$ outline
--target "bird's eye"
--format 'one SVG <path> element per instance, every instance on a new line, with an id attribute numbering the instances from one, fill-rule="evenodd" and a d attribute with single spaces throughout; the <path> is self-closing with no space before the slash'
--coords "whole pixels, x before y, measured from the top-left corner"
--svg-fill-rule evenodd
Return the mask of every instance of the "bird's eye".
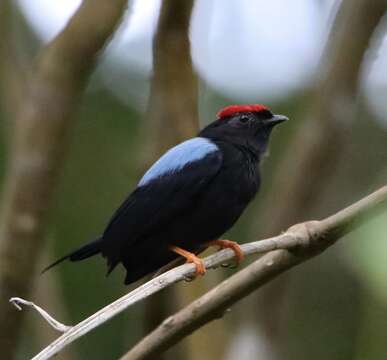
<path id="1" fill-rule="evenodd" d="M 241 123 L 247 123 L 249 121 L 249 117 L 246 115 L 242 115 L 239 120 Z"/>

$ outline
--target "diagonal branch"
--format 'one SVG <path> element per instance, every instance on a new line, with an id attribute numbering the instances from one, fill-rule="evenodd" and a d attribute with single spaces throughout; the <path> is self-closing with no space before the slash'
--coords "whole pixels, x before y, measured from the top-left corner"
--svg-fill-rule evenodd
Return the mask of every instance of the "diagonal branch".
<path id="1" fill-rule="evenodd" d="M 310 221 L 292 226 L 286 233 L 272 240 L 280 243 L 275 251 L 270 252 L 223 282 L 177 313 L 165 320 L 162 324 L 130 350 L 121 360 L 128 360 L 151 359 L 154 355 L 163 352 L 196 330 L 211 321 L 223 316 L 229 307 L 259 288 L 274 278 L 296 265 L 302 263 L 320 253 L 333 244 L 337 239 L 353 230 L 362 223 L 371 213 L 380 208 L 387 205 L 387 186 L 385 186 L 369 196 L 329 217 L 320 221 Z"/>
<path id="2" fill-rule="evenodd" d="M 279 274 L 297 264 L 305 261 L 321 252 L 331 245 L 340 237 L 355 229 L 372 214 L 383 209 L 387 206 L 387 185 L 356 203 L 321 221 L 310 221 L 293 226 L 287 232 L 275 237 L 242 245 L 242 249 L 245 255 L 257 254 L 275 250 L 239 272 L 169 319 L 132 349 L 123 359 L 127 360 L 148 358 L 161 351 L 165 350 L 207 322 L 221 315 L 228 307 L 264 284 Z M 71 328 L 32 359 L 36 360 L 49 359 L 75 340 L 94 329 L 132 305 L 169 286 L 194 274 L 196 267 L 192 264 L 185 264 L 169 271 L 151 280 L 95 313 Z M 219 252 L 204 259 L 205 267 L 213 269 L 234 258 L 234 252 L 228 249 Z"/>
<path id="3" fill-rule="evenodd" d="M 42 50 L 30 75 L 19 107 L 15 116 L 9 163 L 6 175 L 2 203 L 0 226 L 0 346 L 3 358 L 13 359 L 16 351 L 18 335 L 20 331 L 21 315 L 10 310 L 7 299 L 16 293 L 25 297 L 32 287 L 36 261 L 41 249 L 47 216 L 52 202 L 53 195 L 68 144 L 69 134 L 74 123 L 74 116 L 89 76 L 95 64 L 97 57 L 118 25 L 127 5 L 127 0 L 84 0 L 64 29 L 55 39 Z"/>

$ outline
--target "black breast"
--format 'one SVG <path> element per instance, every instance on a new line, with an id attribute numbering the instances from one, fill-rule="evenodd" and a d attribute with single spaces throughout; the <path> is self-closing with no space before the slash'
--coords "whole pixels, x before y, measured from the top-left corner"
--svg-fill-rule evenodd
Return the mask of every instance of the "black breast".
<path id="1" fill-rule="evenodd" d="M 259 171 L 259 160 L 255 155 L 250 153 L 248 150 L 224 143 L 217 143 L 223 154 L 223 164 L 219 172 L 209 185 L 205 192 L 201 193 L 195 200 L 195 204 L 186 213 L 182 213 L 170 229 L 169 239 L 173 239 L 176 244 L 192 250 L 199 245 L 218 238 L 233 226 L 258 191 L 260 182 Z"/>
<path id="2" fill-rule="evenodd" d="M 130 283 L 176 259 L 178 255 L 170 251 L 167 245 L 172 244 L 193 252 L 199 250 L 206 242 L 220 238 L 227 230 L 231 228 L 241 215 L 258 190 L 259 184 L 259 159 L 246 149 L 232 145 L 228 143 L 216 142 L 222 153 L 222 161 L 214 175 L 202 189 L 189 197 L 184 207 L 179 207 L 179 212 L 167 221 L 162 221 L 156 226 L 149 227 L 149 231 L 142 236 L 123 251 L 119 252 L 120 256 L 118 260 L 122 262 L 127 271 L 125 283 Z M 213 166 L 210 162 L 207 166 Z"/>

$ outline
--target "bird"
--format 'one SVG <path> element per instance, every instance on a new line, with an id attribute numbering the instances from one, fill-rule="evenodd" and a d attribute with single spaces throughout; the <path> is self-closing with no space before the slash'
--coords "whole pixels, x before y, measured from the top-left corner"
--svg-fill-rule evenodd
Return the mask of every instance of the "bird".
<path id="1" fill-rule="evenodd" d="M 114 213 L 101 236 L 59 259 L 44 269 L 43 272 L 66 260 L 77 262 L 99 254 L 107 260 L 107 276 L 121 263 L 126 270 L 125 285 L 130 284 L 179 259 L 195 264 L 196 275 L 203 275 L 206 270 L 203 262 L 197 255 L 205 248 L 215 245 L 233 250 L 239 263 L 243 258 L 243 253 L 237 242 L 220 239 L 223 234 L 233 226 L 256 195 L 261 184 L 260 166 L 261 160 L 267 149 L 271 132 L 276 125 L 288 120 L 286 116 L 273 114 L 269 108 L 260 104 L 230 105 L 218 111 L 215 121 L 204 127 L 196 136 L 173 147 L 164 154 L 147 170 L 134 189 Z"/>

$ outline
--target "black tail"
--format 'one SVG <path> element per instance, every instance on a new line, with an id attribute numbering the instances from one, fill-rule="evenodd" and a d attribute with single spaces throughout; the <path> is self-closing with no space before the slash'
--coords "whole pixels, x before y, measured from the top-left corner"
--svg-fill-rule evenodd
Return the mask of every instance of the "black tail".
<path id="1" fill-rule="evenodd" d="M 102 238 L 100 237 L 95 240 L 68 254 L 59 259 L 45 268 L 43 269 L 41 273 L 43 273 L 55 266 L 68 259 L 73 262 L 83 260 L 97 254 L 101 252 L 101 250 Z"/>

